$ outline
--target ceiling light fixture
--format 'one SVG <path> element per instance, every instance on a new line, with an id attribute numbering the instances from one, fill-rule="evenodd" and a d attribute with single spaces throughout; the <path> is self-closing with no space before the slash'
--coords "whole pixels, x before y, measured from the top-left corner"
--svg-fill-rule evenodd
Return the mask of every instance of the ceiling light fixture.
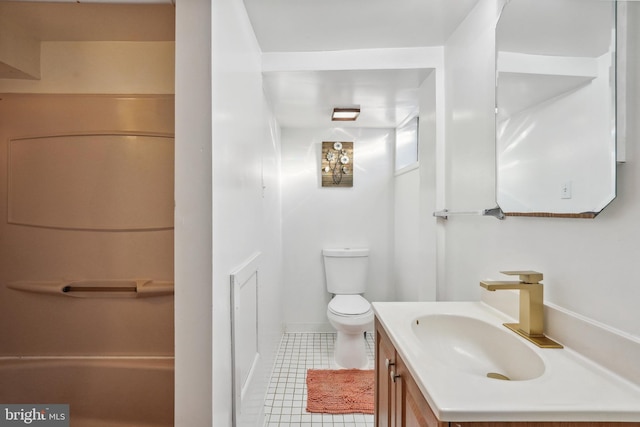
<path id="1" fill-rule="evenodd" d="M 358 117 L 360 113 L 360 108 L 334 108 L 331 118 L 332 121 L 355 121 Z"/>

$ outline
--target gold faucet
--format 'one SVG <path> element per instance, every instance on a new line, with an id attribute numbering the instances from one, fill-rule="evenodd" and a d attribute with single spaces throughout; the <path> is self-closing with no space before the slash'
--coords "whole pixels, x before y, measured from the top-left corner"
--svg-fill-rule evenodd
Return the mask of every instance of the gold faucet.
<path id="1" fill-rule="evenodd" d="M 543 284 L 539 283 L 543 278 L 543 274 L 535 271 L 503 271 L 502 274 L 519 276 L 520 281 L 481 281 L 479 285 L 489 291 L 504 290 L 519 290 L 519 323 L 506 323 L 503 325 L 510 329 L 526 339 L 543 348 L 562 348 L 562 345 L 552 340 L 544 335 L 544 316 L 543 293 Z"/>

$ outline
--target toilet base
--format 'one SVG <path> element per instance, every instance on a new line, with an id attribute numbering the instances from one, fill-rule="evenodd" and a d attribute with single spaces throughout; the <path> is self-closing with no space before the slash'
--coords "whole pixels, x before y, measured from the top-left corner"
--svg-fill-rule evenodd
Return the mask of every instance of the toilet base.
<path id="1" fill-rule="evenodd" d="M 367 353 L 365 337 L 363 333 L 349 334 L 338 331 L 335 345 L 334 356 L 336 364 L 343 368 L 352 369 L 363 369 L 367 368 L 369 363 Z"/>

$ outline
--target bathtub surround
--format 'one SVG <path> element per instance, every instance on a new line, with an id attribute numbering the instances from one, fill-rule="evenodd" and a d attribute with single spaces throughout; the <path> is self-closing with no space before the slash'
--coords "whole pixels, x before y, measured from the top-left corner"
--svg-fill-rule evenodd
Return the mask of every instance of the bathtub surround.
<path id="1" fill-rule="evenodd" d="M 73 424 L 82 427 L 148 421 L 153 425 L 168 426 L 173 423 L 174 389 L 173 291 L 143 298 L 145 280 L 173 283 L 173 131 L 174 99 L 172 95 L 144 96 L 25 94 L 4 94 L 0 103 L 0 139 L 4 147 L 0 152 L 0 164 L 9 182 L 1 185 L 0 202 L 5 219 L 0 222 L 1 250 L 0 329 L 0 401 L 4 403 L 68 403 Z M 164 165 L 146 179 L 128 178 L 145 186 L 136 190 L 155 193 L 166 201 L 157 205 L 148 198 L 133 196 L 136 208 L 123 210 L 110 208 L 127 204 L 121 198 L 132 196 L 124 178 L 123 168 L 144 170 L 145 161 L 157 161 L 158 148 L 163 151 Z M 142 156 L 139 150 L 143 135 L 153 135 Z M 158 228 L 157 215 L 134 215 L 152 208 L 164 223 Z M 74 207 L 74 212 L 59 213 L 58 204 Z M 98 288 L 110 292 L 87 292 Z M 28 135 L 29 139 L 15 138 Z"/>
<path id="2" fill-rule="evenodd" d="M 0 402 L 5 403 L 13 402 L 22 404 L 64 402 L 69 406 L 68 419 L 72 426 L 85 427 L 100 427 L 120 425 L 139 425 L 161 427 L 173 427 L 174 408 L 174 366 L 173 357 L 160 358 L 128 357 L 80 357 L 70 358 L 66 357 L 30 358 L 12 359 L 4 358 L 0 360 Z"/>
<path id="3" fill-rule="evenodd" d="M 23 292 L 6 285 L 17 282 L 86 283 L 91 286 L 116 280 L 131 282 L 145 278 L 156 281 L 173 281 L 173 231 L 172 227 L 173 161 L 173 96 L 54 95 L 50 94 L 4 94 L 0 103 L 0 139 L 4 147 L 0 151 L 0 166 L 4 171 L 0 191 L 0 210 L 5 218 L 0 223 L 0 231 L 3 236 L 0 260 L 0 323 L 7 326 L 0 329 L 0 356 L 173 356 L 173 299 L 172 295 L 149 298 L 70 298 L 62 294 Z M 120 204 L 129 195 L 126 184 L 99 171 L 98 164 L 111 172 L 133 164 L 144 170 L 144 159 L 152 157 L 159 146 L 167 166 L 156 173 L 141 191 L 160 193 L 166 202 L 152 207 L 139 198 L 137 207 L 127 210 L 113 209 L 102 203 Z M 136 135 L 164 135 L 161 145 L 151 144 L 145 157 L 128 145 L 140 140 Z M 74 206 L 81 213 L 69 215 L 47 206 L 47 202 Z M 88 173 L 79 166 L 74 169 L 71 159 L 80 162 L 86 158 L 85 163 L 94 167 L 97 173 Z M 37 190 L 47 184 L 48 193 L 60 193 L 54 200 L 47 194 L 39 198 Z M 158 215 L 130 216 L 133 211 L 143 212 L 148 209 L 158 210 Z M 82 181 L 88 187 L 61 185 L 67 180 Z M 118 138 L 98 136 L 108 128 Z M 165 227 L 147 229 L 149 223 L 155 227 L 158 216 Z M 97 214 L 91 215 L 91 206 L 103 206 Z M 85 192 L 87 187 L 102 189 L 102 193 Z M 33 149 L 34 145 L 47 144 L 43 149 Z M 123 118 L 134 118 L 134 124 L 127 123 Z M 15 139 L 28 134 L 32 139 Z M 116 145 L 117 153 L 109 152 Z"/>
<path id="4" fill-rule="evenodd" d="M 146 278 L 173 282 L 173 144 L 165 150 L 172 160 L 162 168 L 162 191 L 169 192 L 168 207 L 163 208 L 163 225 L 152 230 L 126 230 L 119 225 L 110 230 L 91 229 L 91 224 L 84 223 L 79 227 L 72 214 L 70 224 L 37 223 L 47 214 L 41 210 L 39 218 L 15 221 L 32 225 L 9 224 L 6 217 L 0 222 L 2 241 L 0 248 L 2 345 L 0 349 L 0 401 L 7 403 L 14 398 L 21 402 L 56 401 L 69 403 L 72 423 L 81 427 L 110 425 L 116 423 L 173 426 L 174 410 L 174 299 L 172 295 L 149 298 L 78 298 L 21 292 L 3 286 L 8 282 L 27 280 L 46 281 L 54 280 L 121 279 L 138 280 Z M 43 129 L 55 135 L 109 133 L 150 133 L 174 136 L 174 45 L 173 41 L 113 42 L 92 34 L 92 41 L 41 41 L 40 46 L 41 80 L 0 79 L 1 108 L 2 131 L 21 126 L 18 137 L 43 137 Z M 7 176 L 8 158 L 5 134 L 0 152 L 3 178 Z M 7 216 L 7 182 L 1 188 L 2 215 Z M 83 5 L 48 5 L 42 7 L 81 9 Z M 21 109 L 29 112 L 16 121 L 10 114 Z M 99 157 L 108 153 L 89 149 L 84 155 Z M 174 8 L 165 6 L 169 20 L 173 20 Z M 18 173 L 23 165 L 14 161 L 10 166 Z M 153 19 L 148 8 L 140 15 Z M 22 3 L 2 7 L 32 7 Z M 44 160 L 54 162 L 57 151 Z M 100 20 L 106 23 L 108 15 L 100 14 Z M 22 155 L 27 152 L 17 150 L 10 155 Z M 132 157 L 124 156 L 133 163 L 141 165 Z M 110 159 L 123 159 L 122 152 Z M 115 26 L 104 25 L 110 32 Z"/>
<path id="5" fill-rule="evenodd" d="M 175 45 L 174 41 L 158 42 L 102 42 L 76 41 L 72 42 L 51 41 L 41 43 L 41 64 L 44 74 L 43 78 L 38 80 L 0 80 L 0 91 L 8 90 L 12 92 L 31 93 L 96 93 L 97 85 L 96 76 L 101 76 L 99 93 L 131 93 L 140 94 L 173 93 L 174 83 L 174 59 Z M 143 79 L 130 79 L 122 69 L 122 64 L 127 64 L 127 69 L 146 77 Z"/>

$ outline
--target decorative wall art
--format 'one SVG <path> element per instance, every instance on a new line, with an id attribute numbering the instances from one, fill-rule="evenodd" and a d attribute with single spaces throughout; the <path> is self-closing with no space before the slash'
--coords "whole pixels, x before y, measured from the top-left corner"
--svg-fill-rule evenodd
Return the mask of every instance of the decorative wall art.
<path id="1" fill-rule="evenodd" d="M 353 142 L 325 142 L 322 143 L 322 187 L 353 187 Z"/>

